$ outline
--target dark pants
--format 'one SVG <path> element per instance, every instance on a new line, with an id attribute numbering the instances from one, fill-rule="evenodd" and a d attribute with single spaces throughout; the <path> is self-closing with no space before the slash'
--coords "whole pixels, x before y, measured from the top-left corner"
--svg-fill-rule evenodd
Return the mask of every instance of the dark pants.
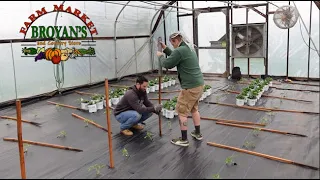
<path id="1" fill-rule="evenodd" d="M 143 122 L 149 118 L 154 114 L 152 113 L 144 113 L 140 114 L 136 111 L 132 110 L 131 110 L 120 113 L 116 116 L 115 116 L 117 121 L 122 124 L 120 126 L 121 131 L 127 129 L 128 129 L 137 124 Z"/>

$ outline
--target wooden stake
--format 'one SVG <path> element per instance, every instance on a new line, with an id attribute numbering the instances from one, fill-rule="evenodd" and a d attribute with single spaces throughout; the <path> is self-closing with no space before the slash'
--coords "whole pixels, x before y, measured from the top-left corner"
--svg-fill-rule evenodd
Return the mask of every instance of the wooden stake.
<path id="1" fill-rule="evenodd" d="M 21 102 L 20 100 L 16 100 L 16 105 L 17 123 L 17 130 L 18 144 L 20 160 L 20 169 L 21 177 L 22 179 L 26 179 L 26 172 L 25 165 L 24 152 L 23 148 L 22 133 L 22 123 L 21 106 Z"/>
<path id="2" fill-rule="evenodd" d="M 92 121 L 88 121 L 88 123 L 89 123 L 107 132 L 109 131 L 100 125 Z M 72 113 L 72 117 L 73 116 L 79 119 L 84 121 L 87 120 L 87 119 L 74 113 Z"/>
<path id="3" fill-rule="evenodd" d="M 221 119 L 217 118 L 201 117 L 199 118 L 205 120 L 210 120 L 215 121 L 228 123 L 239 124 L 253 125 L 260 126 L 265 126 L 265 124 L 256 123 L 243 121 L 231 120 Z M 192 118 L 192 116 L 188 116 L 188 118 Z"/>
<path id="4" fill-rule="evenodd" d="M 270 88 L 274 88 L 279 90 L 283 90 L 298 91 L 303 91 L 301 92 L 308 91 L 306 92 L 310 91 L 308 92 L 314 92 L 319 93 L 320 91 L 314 90 L 310 90 L 296 89 L 287 88 L 283 88 L 272 86 L 270 86 Z"/>
<path id="5" fill-rule="evenodd" d="M 39 142 L 31 141 L 27 140 L 23 140 L 23 143 L 31 144 L 36 145 L 42 146 L 55 148 L 60 149 L 74 151 L 78 152 L 82 152 L 83 150 L 70 147 L 63 146 L 54 144 L 50 144 Z M 18 140 L 14 138 L 3 138 L 4 141 L 18 142 Z"/>
<path id="6" fill-rule="evenodd" d="M 161 89 L 162 83 L 161 85 L 162 80 L 161 82 L 162 77 L 160 75 L 159 77 L 159 82 L 158 80 L 159 86 L 158 99 L 158 103 L 161 104 Z M 158 115 L 159 119 L 159 135 L 161 138 L 162 134 L 161 121 L 161 115 L 160 114 Z"/>
<path id="7" fill-rule="evenodd" d="M 262 97 L 267 97 L 280 99 L 289 100 L 298 101 L 309 102 L 313 102 L 311 101 L 298 99 L 288 98 L 277 96 L 266 95 L 262 94 Z M 240 92 L 236 91 L 227 90 L 227 92 L 235 94 L 240 94 Z"/>
<path id="8" fill-rule="evenodd" d="M 293 135 L 303 137 L 308 137 L 305 135 L 299 134 L 286 132 L 282 131 L 269 129 L 263 128 L 258 128 L 262 131 L 270 132 L 275 133 L 289 135 Z M 237 127 L 251 129 L 256 129 L 256 127 L 241 125 L 229 123 L 217 122 L 215 123 L 217 124 L 230 126 Z"/>
<path id="9" fill-rule="evenodd" d="M 213 102 L 207 102 L 210 104 L 216 104 L 221 105 L 234 107 L 239 108 L 249 109 L 251 110 L 264 111 L 269 112 L 273 111 L 280 112 L 287 112 L 298 113 L 315 114 L 320 114 L 317 112 L 309 112 L 305 111 L 289 110 L 278 109 L 270 108 L 257 107 L 245 106 L 239 106 L 232 104 L 219 103 Z"/>
<path id="10" fill-rule="evenodd" d="M 124 88 L 128 88 L 130 86 L 124 85 L 110 85 L 110 87 L 115 87 Z"/>
<path id="11" fill-rule="evenodd" d="M 41 123 L 33 122 L 34 121 L 22 120 L 24 119 L 20 120 L 25 123 L 28 123 L 38 127 L 42 126 L 41 125 Z M 0 118 L 9 120 L 13 120 L 17 121 L 17 118 L 13 117 L 5 116 L 0 116 Z"/>
<path id="12" fill-rule="evenodd" d="M 320 85 L 318 84 L 309 84 L 294 82 L 285 82 L 283 83 L 290 84 L 302 85 L 307 86 L 312 86 L 319 87 Z"/>
<path id="13" fill-rule="evenodd" d="M 160 93 L 174 93 L 182 91 L 180 90 L 174 90 L 170 91 L 163 91 Z"/>
<path id="14" fill-rule="evenodd" d="M 277 157 L 264 154 L 252 151 L 247 150 L 234 147 L 230 146 L 228 146 L 211 142 L 207 142 L 207 145 L 218 147 L 222 148 L 236 151 L 248 154 L 254 155 L 265 158 L 273 160 L 278 161 L 289 164 L 292 164 L 304 167 L 313 169 L 314 170 L 319 170 L 319 168 L 299 163 L 289 160 Z"/>
<path id="15" fill-rule="evenodd" d="M 110 168 L 114 168 L 113 151 L 112 145 L 111 128 L 112 128 L 111 123 L 110 112 L 109 108 L 106 108 L 106 118 L 108 131 L 108 135 L 109 151 L 109 156 L 110 164 Z M 108 83 L 108 79 L 105 79 L 105 95 L 106 99 L 109 99 L 109 94 Z M 109 107 L 109 101 L 107 101 L 106 104 L 107 107 Z"/>

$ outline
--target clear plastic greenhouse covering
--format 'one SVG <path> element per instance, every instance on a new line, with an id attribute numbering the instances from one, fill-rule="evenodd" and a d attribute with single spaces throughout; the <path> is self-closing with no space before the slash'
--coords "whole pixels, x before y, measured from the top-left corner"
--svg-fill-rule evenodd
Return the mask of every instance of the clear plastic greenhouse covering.
<path id="1" fill-rule="evenodd" d="M 24 1 L 18 2 L 0 1 L 0 17 L 10 17 L 0 29 L 0 40 L 9 40 L 5 43 L 0 43 L 0 51 L 2 55 L 0 69 L 0 103 L 19 98 L 26 98 L 41 94 L 47 93 L 57 90 L 58 86 L 65 89 L 103 81 L 106 78 L 111 79 L 142 72 L 157 69 L 157 59 L 156 54 L 158 37 L 166 38 L 167 45 L 172 48 L 168 38 L 170 34 L 178 30 L 186 34 L 188 39 L 193 43 L 193 29 L 192 16 L 182 16 L 177 19 L 177 14 L 192 13 L 192 1 L 178 1 L 167 8 L 158 25 L 156 31 L 152 33 L 153 28 L 158 18 L 161 7 L 170 1 L 64 1 L 64 10 L 70 6 L 70 11 L 74 13 L 75 9 L 81 11 L 80 18 L 84 13 L 88 17 L 87 22 L 92 21 L 98 33 L 94 34 L 95 42 L 93 46 L 89 43 L 82 48 L 87 49 L 93 47 L 95 54 L 87 57 L 81 57 L 71 58 L 64 62 L 59 67 L 46 60 L 35 61 L 35 57 L 23 57 L 24 48 L 32 42 L 10 42 L 10 40 L 24 39 L 24 34 L 19 32 L 21 27 L 25 27 L 25 22 L 30 22 L 29 16 L 41 11 L 44 6 L 47 12 L 54 10 L 54 5 L 59 6 L 63 1 Z M 292 77 L 307 77 L 308 71 L 308 53 L 309 49 L 305 42 L 309 39 L 308 33 L 299 22 L 293 27 L 289 29 L 290 33 L 288 39 L 288 30 L 278 28 L 272 20 L 273 14 L 269 14 L 269 23 L 268 52 L 269 62 L 268 69 L 269 75 L 286 76 L 287 58 L 287 43 L 289 38 L 289 54 L 288 75 Z M 199 46 L 210 46 L 210 41 L 218 40 L 226 33 L 225 18 L 224 12 L 215 12 L 213 13 L 200 13 L 198 17 L 198 38 Z M 199 61 L 203 73 L 223 73 L 226 69 L 226 49 L 199 49 Z M 310 1 L 300 2 L 296 1 L 298 10 L 308 30 L 310 25 L 310 10 L 312 15 L 311 22 L 311 38 L 319 50 L 319 11 L 315 4 Z M 54 26 L 57 15 L 57 26 L 84 26 L 84 22 L 70 13 L 58 13 L 54 12 L 45 15 L 34 21 L 31 26 Z M 319 57 L 315 51 L 310 50 L 310 77 L 319 79 Z M 257 58 L 250 58 L 250 74 L 264 74 L 264 60 Z M 239 9 L 233 9 L 233 24 L 246 24 L 246 11 L 243 7 Z M 194 1 L 194 8 L 201 8 L 226 6 L 226 2 Z M 248 23 L 255 23 L 265 22 L 264 18 L 253 11 L 249 11 Z M 242 59 L 235 59 L 235 66 L 240 66 L 243 74 L 247 74 L 247 58 Z M 239 5 L 266 3 L 266 1 L 232 1 Z M 277 6 L 288 5 L 290 1 L 273 1 Z M 26 35 L 26 39 L 30 39 L 33 31 L 29 30 Z M 274 11 L 278 8 L 269 4 L 269 11 Z M 255 8 L 262 12 L 266 11 L 265 6 Z M 176 5 L 183 8 L 177 11 Z M 87 28 L 88 38 L 91 33 Z M 57 84 L 58 80 L 62 83 Z"/>

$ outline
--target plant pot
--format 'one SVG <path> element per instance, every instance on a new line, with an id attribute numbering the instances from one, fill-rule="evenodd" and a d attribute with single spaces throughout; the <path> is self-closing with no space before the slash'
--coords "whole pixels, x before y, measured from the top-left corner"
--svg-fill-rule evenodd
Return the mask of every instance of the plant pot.
<path id="1" fill-rule="evenodd" d="M 111 100 L 113 105 L 115 105 L 121 100 L 118 98 L 112 98 Z"/>
<path id="2" fill-rule="evenodd" d="M 103 103 L 103 101 L 99 101 L 101 102 L 97 102 L 96 105 L 97 109 L 100 110 L 104 108 Z"/>
<path id="3" fill-rule="evenodd" d="M 150 88 L 148 87 L 146 90 L 147 95 L 150 91 Z M 154 87 L 154 86 L 153 85 L 153 87 Z"/>
<path id="4" fill-rule="evenodd" d="M 155 87 L 155 91 L 159 90 L 159 84 L 155 84 L 154 87 Z"/>
<path id="5" fill-rule="evenodd" d="M 205 99 L 207 97 L 205 91 L 202 95 L 202 99 Z"/>
<path id="6" fill-rule="evenodd" d="M 272 82 L 273 81 L 269 82 L 269 86 L 272 86 Z"/>
<path id="7" fill-rule="evenodd" d="M 163 83 L 162 83 L 159 85 L 162 90 L 164 87 Z"/>
<path id="8" fill-rule="evenodd" d="M 174 115 L 177 116 L 178 116 L 178 114 L 175 110 Z"/>
<path id="9" fill-rule="evenodd" d="M 121 95 L 119 98 L 120 101 L 122 99 L 124 95 Z"/>
<path id="10" fill-rule="evenodd" d="M 170 119 L 174 118 L 174 112 L 176 111 L 172 110 L 167 110 L 166 113 L 166 118 L 169 118 Z"/>
<path id="11" fill-rule="evenodd" d="M 269 89 L 269 85 L 266 85 L 266 90 L 264 91 L 268 91 Z"/>
<path id="12" fill-rule="evenodd" d="M 172 80 L 171 83 L 173 85 L 175 85 L 176 81 L 177 80 Z"/>
<path id="13" fill-rule="evenodd" d="M 165 118 L 166 117 L 167 109 L 162 109 L 162 114 Z"/>
<path id="14" fill-rule="evenodd" d="M 164 88 L 167 88 L 168 86 L 168 82 L 164 82 L 163 85 Z"/>
<path id="15" fill-rule="evenodd" d="M 211 88 L 206 90 L 207 94 L 207 96 L 211 95 L 212 93 L 212 89 Z"/>
<path id="16" fill-rule="evenodd" d="M 96 104 L 92 104 L 94 105 L 88 105 L 89 114 L 90 113 L 92 113 L 97 112 L 97 108 Z"/>
<path id="17" fill-rule="evenodd" d="M 258 99 L 248 99 L 248 105 L 250 106 L 254 106 L 257 100 Z"/>
<path id="18" fill-rule="evenodd" d="M 112 103 L 111 99 L 107 100 L 109 101 L 108 104 L 109 102 L 109 107 L 113 106 L 112 105 Z M 103 101 L 104 107 L 107 107 L 106 100 Z"/>
<path id="19" fill-rule="evenodd" d="M 166 82 L 168 83 L 168 87 L 170 87 L 172 83 L 171 81 Z"/>
<path id="20" fill-rule="evenodd" d="M 243 106 L 245 101 L 244 99 L 236 99 L 236 105 L 239 106 Z"/>
<path id="21" fill-rule="evenodd" d="M 81 103 L 81 109 L 88 110 L 88 103 Z"/>
<path id="22" fill-rule="evenodd" d="M 156 87 L 154 86 L 150 86 L 150 92 L 155 92 Z"/>

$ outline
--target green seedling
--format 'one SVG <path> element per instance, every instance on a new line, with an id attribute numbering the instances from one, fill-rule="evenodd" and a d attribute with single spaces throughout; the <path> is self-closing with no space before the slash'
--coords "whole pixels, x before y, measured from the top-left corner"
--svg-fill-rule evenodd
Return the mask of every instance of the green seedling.
<path id="1" fill-rule="evenodd" d="M 172 131 L 172 125 L 171 121 L 167 121 L 167 123 L 170 131 L 171 129 Z"/>
<path id="2" fill-rule="evenodd" d="M 261 119 L 263 120 L 260 121 L 260 123 L 266 125 L 268 123 L 268 119 L 265 117 Z"/>
<path id="3" fill-rule="evenodd" d="M 28 147 L 31 146 L 31 145 L 27 143 L 23 143 L 24 151 L 24 153 L 27 153 L 28 151 Z"/>
<path id="4" fill-rule="evenodd" d="M 90 171 L 94 169 L 96 170 L 96 175 L 98 175 L 96 176 L 101 175 L 100 170 L 101 169 L 105 167 L 105 165 L 101 164 L 97 164 L 90 166 L 88 169 L 88 171 Z"/>
<path id="5" fill-rule="evenodd" d="M 129 157 L 128 151 L 125 149 L 127 148 L 123 148 L 122 151 L 122 156 Z"/>
<path id="6" fill-rule="evenodd" d="M 218 173 L 213 175 L 213 179 L 221 179 L 219 174 Z"/>
<path id="7" fill-rule="evenodd" d="M 151 140 L 152 142 L 153 140 L 153 134 L 152 133 L 148 131 L 145 137 L 144 136 L 145 140 L 147 138 Z"/>
<path id="8" fill-rule="evenodd" d="M 62 107 L 58 104 L 56 106 L 57 111 L 58 109 L 59 111 Z"/>
<path id="9" fill-rule="evenodd" d="M 60 134 L 56 137 L 58 138 L 62 138 L 66 137 L 66 132 L 64 131 L 60 131 Z"/>
<path id="10" fill-rule="evenodd" d="M 242 146 L 248 149 L 252 149 L 256 147 L 255 146 L 254 142 L 245 141 L 244 145 Z"/>
<path id="11" fill-rule="evenodd" d="M 235 163 L 233 159 L 235 159 L 233 158 L 237 156 L 235 156 L 231 155 L 233 156 L 229 156 L 225 159 L 225 163 L 228 165 L 237 165 L 237 163 Z"/>
<path id="12" fill-rule="evenodd" d="M 93 122 L 93 120 L 85 119 L 84 121 L 86 125 L 84 126 L 87 127 L 88 127 L 89 123 L 89 122 Z"/>
<path id="13" fill-rule="evenodd" d="M 261 130 L 261 128 L 255 128 L 253 131 L 253 135 L 258 136 Z"/>
<path id="14" fill-rule="evenodd" d="M 275 115 L 275 113 L 271 111 L 272 112 L 267 112 L 266 114 L 270 116 L 270 117 Z"/>

